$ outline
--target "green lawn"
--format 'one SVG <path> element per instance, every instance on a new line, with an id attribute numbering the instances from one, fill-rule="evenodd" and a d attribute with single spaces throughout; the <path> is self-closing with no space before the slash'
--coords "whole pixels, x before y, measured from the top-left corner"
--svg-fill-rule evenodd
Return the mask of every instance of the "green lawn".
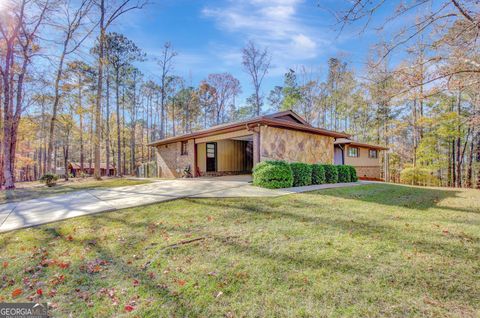
<path id="1" fill-rule="evenodd" d="M 70 179 L 69 181 L 59 180 L 56 186 L 53 187 L 49 187 L 37 181 L 33 182 L 17 183 L 17 189 L 13 190 L 0 191 L 0 204 L 8 202 L 13 202 L 48 196 L 55 195 L 78 190 L 82 190 L 98 188 L 108 188 L 148 183 L 151 181 L 145 180 L 137 180 L 122 178 L 105 178 L 101 180 L 96 180 L 92 178 L 87 178 L 85 179 L 79 178 L 77 179 Z"/>
<path id="2" fill-rule="evenodd" d="M 186 199 L 74 219 L 0 235 L 0 257 L 3 264 L 0 301 L 49 301 L 53 316 L 96 317 L 125 316 L 148 317 L 476 317 L 480 314 L 480 191 L 430 189 L 378 184 L 261 199 Z"/>

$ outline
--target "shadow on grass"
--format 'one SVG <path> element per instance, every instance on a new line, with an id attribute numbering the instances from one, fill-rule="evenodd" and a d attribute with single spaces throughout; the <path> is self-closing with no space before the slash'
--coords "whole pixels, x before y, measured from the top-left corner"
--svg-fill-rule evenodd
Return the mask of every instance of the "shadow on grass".
<path id="1" fill-rule="evenodd" d="M 326 195 L 346 199 L 350 199 L 379 204 L 393 206 L 410 209 L 421 210 L 426 210 L 432 208 L 436 208 L 446 210 L 463 212 L 480 213 L 480 208 L 470 207 L 446 206 L 439 205 L 440 201 L 450 198 L 459 198 L 462 191 L 449 189 L 440 189 L 413 187 L 401 185 L 385 184 L 371 184 L 366 186 L 338 189 L 330 189 L 319 191 L 311 192 L 311 194 Z"/>
<path id="2" fill-rule="evenodd" d="M 254 203 L 246 202 L 238 204 L 237 208 L 251 215 L 263 218 L 266 227 L 270 221 L 277 219 L 283 219 L 294 228 L 298 224 L 302 224 L 309 223 L 310 226 L 318 226 L 318 231 L 324 231 L 326 227 L 344 234 L 348 234 L 354 237 L 359 237 L 363 240 L 374 240 L 385 242 L 389 242 L 394 245 L 399 249 L 409 246 L 414 247 L 420 251 L 431 254 L 437 254 L 440 252 L 450 256 L 467 260 L 474 260 L 475 258 L 469 251 L 472 247 L 480 254 L 479 238 L 470 236 L 464 234 L 458 239 L 452 239 L 452 237 L 445 237 L 440 229 L 435 233 L 428 229 L 412 228 L 413 227 L 406 228 L 403 221 L 396 225 L 382 222 L 381 220 L 376 220 L 361 218 L 355 219 L 348 215 L 330 214 L 324 211 L 317 214 L 314 213 L 306 214 L 306 210 L 312 211 L 312 207 L 319 206 L 314 204 L 309 204 L 309 207 L 299 210 L 295 201 L 286 201 L 280 207 L 272 208 L 267 205 L 259 205 Z M 232 222 L 239 217 L 237 215 L 225 213 L 224 218 Z M 194 201 L 192 203 L 209 205 L 207 202 L 196 199 L 186 199 Z M 217 202 L 216 205 L 233 208 L 229 203 Z M 467 239 L 471 243 L 467 243 L 463 239 Z"/>

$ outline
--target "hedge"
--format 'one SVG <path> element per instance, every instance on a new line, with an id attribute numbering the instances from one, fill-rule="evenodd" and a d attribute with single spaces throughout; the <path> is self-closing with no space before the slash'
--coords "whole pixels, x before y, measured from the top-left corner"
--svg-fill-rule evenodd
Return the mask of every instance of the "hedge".
<path id="1" fill-rule="evenodd" d="M 312 184 L 323 184 L 326 182 L 325 175 L 325 171 L 324 167 L 320 164 L 312 164 Z"/>
<path id="2" fill-rule="evenodd" d="M 290 163 L 290 167 L 292 171 L 293 179 L 293 187 L 311 185 L 312 183 L 312 166 L 308 164 L 304 163 L 296 162 L 294 163 Z"/>
<path id="3" fill-rule="evenodd" d="M 337 183 L 338 181 L 338 173 L 337 166 L 330 164 L 324 164 L 326 165 L 322 165 L 325 171 L 325 177 L 326 183 Z"/>
<path id="4" fill-rule="evenodd" d="M 342 183 L 351 182 L 350 169 L 348 166 L 344 165 L 338 165 L 336 166 L 338 173 L 338 182 Z"/>
<path id="5" fill-rule="evenodd" d="M 356 171 L 355 167 L 348 165 L 347 167 L 349 168 L 350 172 L 350 182 L 357 182 L 358 180 L 357 172 Z"/>
<path id="6" fill-rule="evenodd" d="M 273 189 L 278 188 L 284 188 L 291 187 L 293 183 L 293 176 L 292 171 L 289 164 L 283 161 L 264 161 L 257 164 L 254 168 L 252 172 L 253 178 L 253 184 L 261 187 Z"/>

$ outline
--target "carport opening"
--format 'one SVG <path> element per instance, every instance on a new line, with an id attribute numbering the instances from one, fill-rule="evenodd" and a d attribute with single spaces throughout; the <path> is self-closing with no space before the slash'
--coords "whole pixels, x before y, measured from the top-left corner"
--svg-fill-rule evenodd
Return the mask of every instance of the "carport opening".
<path id="1" fill-rule="evenodd" d="M 197 149 L 196 154 L 198 176 L 223 176 L 230 175 L 251 174 L 253 166 L 253 136 L 250 135 L 230 138 L 219 140 L 205 142 L 196 144 Z"/>

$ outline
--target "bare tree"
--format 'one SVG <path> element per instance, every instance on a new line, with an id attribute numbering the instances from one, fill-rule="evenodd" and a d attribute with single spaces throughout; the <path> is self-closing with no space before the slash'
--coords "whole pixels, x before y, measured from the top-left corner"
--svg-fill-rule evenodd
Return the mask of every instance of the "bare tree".
<path id="1" fill-rule="evenodd" d="M 241 89 L 240 82 L 234 77 L 228 73 L 221 73 L 217 74 L 210 74 L 205 82 L 214 89 L 214 113 L 215 123 L 218 124 L 224 122 L 225 113 L 226 107 L 232 104 L 236 96 L 237 96 L 241 93 Z"/>
<path id="2" fill-rule="evenodd" d="M 4 52 L 0 66 L 0 74 L 2 77 L 4 115 L 3 124 L 3 155 L 4 157 L 3 168 L 6 189 L 15 189 L 15 178 L 14 174 L 15 168 L 15 158 L 18 126 L 20 122 L 22 112 L 25 106 L 23 102 L 25 78 L 32 59 L 37 50 L 36 42 L 39 29 L 44 22 L 47 11 L 50 9 L 50 1 L 37 0 L 33 1 L 22 0 L 17 3 L 13 3 L 10 9 L 1 12 L 0 21 L 0 46 Z"/>
<path id="3" fill-rule="evenodd" d="M 157 60 L 161 68 L 160 96 L 160 112 L 159 116 L 160 126 L 160 139 L 165 138 L 166 126 L 165 124 L 166 120 L 166 109 L 167 95 L 171 81 L 174 78 L 169 75 L 173 69 L 173 59 L 178 53 L 174 51 L 170 42 L 165 42 L 161 57 Z"/>
<path id="4" fill-rule="evenodd" d="M 260 111 L 263 104 L 263 98 L 260 91 L 261 86 L 262 82 L 270 67 L 271 57 L 266 49 L 262 50 L 257 47 L 253 41 L 249 41 L 242 51 L 242 64 L 246 72 L 251 76 L 251 80 L 254 88 L 254 111 L 257 116 L 260 114 Z"/>
<path id="5" fill-rule="evenodd" d="M 121 16 L 130 11 L 143 8 L 147 4 L 148 0 L 124 0 L 119 3 L 121 4 L 116 4 L 114 0 L 95 0 L 95 4 L 98 6 L 100 14 L 99 21 L 99 51 L 97 57 L 98 70 L 97 73 L 98 78 L 97 85 L 97 92 L 95 104 L 95 138 L 93 138 L 94 146 L 94 176 L 96 179 L 100 179 L 101 160 L 100 157 L 100 142 L 102 135 L 101 118 L 102 104 L 103 82 L 103 71 L 105 60 L 105 49 L 106 33 L 111 24 Z"/>
<path id="6" fill-rule="evenodd" d="M 56 26 L 62 30 L 62 49 L 59 58 L 54 86 L 54 99 L 52 107 L 52 116 L 50 120 L 47 155 L 47 171 L 52 172 L 52 158 L 55 128 L 56 124 L 58 108 L 60 101 L 60 84 L 62 77 L 65 58 L 69 55 L 76 51 L 87 38 L 93 30 L 93 26 L 79 39 L 77 39 L 77 35 L 83 28 L 85 18 L 89 12 L 93 4 L 92 0 L 82 0 L 77 8 L 72 11 L 70 10 L 73 5 L 73 1 L 67 0 L 61 5 L 64 17 L 60 18 L 65 25 L 60 24 Z"/>

